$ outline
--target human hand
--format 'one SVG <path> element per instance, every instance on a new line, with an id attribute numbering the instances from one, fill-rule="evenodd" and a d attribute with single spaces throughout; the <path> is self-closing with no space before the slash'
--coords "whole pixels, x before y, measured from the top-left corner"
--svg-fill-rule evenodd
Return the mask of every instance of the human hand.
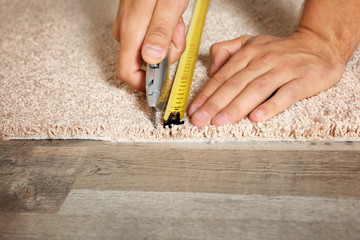
<path id="1" fill-rule="evenodd" d="M 242 36 L 233 40 L 215 44 L 211 48 L 210 52 L 213 64 L 210 70 L 211 79 L 195 99 L 189 109 L 188 114 L 191 118 L 191 123 L 200 128 L 210 124 L 217 126 L 235 123 L 248 115 L 250 120 L 254 122 L 265 121 L 283 111 L 295 102 L 314 95 L 331 87 L 337 83 L 341 77 L 344 70 L 345 62 L 339 55 L 335 48 L 311 31 L 300 30 L 288 37 L 258 36 Z"/>
<path id="2" fill-rule="evenodd" d="M 156 64 L 166 57 L 170 45 L 171 46 L 170 61 L 174 62 L 178 60 L 185 49 L 186 42 L 185 35 L 185 27 L 182 16 L 188 5 L 189 0 L 174 0 L 170 1 L 166 0 L 121 0 L 119 6 L 117 15 L 113 26 L 112 33 L 116 40 L 120 42 L 120 50 L 118 58 L 117 75 L 120 80 L 126 82 L 135 88 L 141 91 L 145 91 L 145 73 L 140 69 L 142 65 L 142 60 L 150 64 Z"/>

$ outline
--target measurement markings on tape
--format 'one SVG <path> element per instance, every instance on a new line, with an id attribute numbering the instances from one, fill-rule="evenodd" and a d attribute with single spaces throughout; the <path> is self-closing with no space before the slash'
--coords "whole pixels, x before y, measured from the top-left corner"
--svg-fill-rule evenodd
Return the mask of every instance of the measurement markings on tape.
<path id="1" fill-rule="evenodd" d="M 164 125 L 177 124 L 182 124 L 181 119 L 183 119 L 185 115 L 187 105 L 194 72 L 196 63 L 201 40 L 202 32 L 204 27 L 206 15 L 209 3 L 209 0 L 197 0 L 189 27 L 186 39 L 187 45 L 186 49 L 180 59 L 171 91 L 165 112 L 164 117 Z"/>

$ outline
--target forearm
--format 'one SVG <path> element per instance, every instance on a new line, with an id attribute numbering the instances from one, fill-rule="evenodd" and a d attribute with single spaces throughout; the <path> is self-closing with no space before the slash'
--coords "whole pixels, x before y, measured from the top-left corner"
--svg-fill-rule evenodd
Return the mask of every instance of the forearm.
<path id="1" fill-rule="evenodd" d="M 360 23 L 360 0 L 307 0 L 305 4 L 298 28 L 297 32 L 309 31 L 314 33 L 327 42 L 337 53 L 341 60 L 345 63 L 348 61 L 358 45 L 360 41 L 360 33 L 359 29 Z"/>

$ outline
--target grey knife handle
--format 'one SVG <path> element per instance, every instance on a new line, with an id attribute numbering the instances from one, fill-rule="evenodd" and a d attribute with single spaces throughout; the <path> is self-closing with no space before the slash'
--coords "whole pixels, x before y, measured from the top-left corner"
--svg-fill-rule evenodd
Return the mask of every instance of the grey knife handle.
<path id="1" fill-rule="evenodd" d="M 150 65 L 152 64 L 147 64 L 146 75 L 146 91 L 148 106 L 151 107 L 161 108 L 164 104 L 165 103 L 159 102 L 163 87 L 167 86 L 166 82 L 168 79 L 169 57 L 169 53 L 159 64 Z"/>

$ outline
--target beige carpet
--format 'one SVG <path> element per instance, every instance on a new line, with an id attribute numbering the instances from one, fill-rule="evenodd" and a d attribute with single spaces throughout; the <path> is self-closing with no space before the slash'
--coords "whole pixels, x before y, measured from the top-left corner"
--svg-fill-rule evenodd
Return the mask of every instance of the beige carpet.
<path id="1" fill-rule="evenodd" d="M 21 138 L 32 139 L 44 138 L 59 139 L 85 138 L 118 141 L 221 140 L 272 139 L 320 139 L 360 140 L 360 49 L 355 53 L 348 65 L 341 81 L 333 88 L 314 97 L 298 102 L 283 113 L 264 123 L 255 124 L 245 119 L 234 125 L 216 128 L 211 126 L 200 130 L 192 126 L 187 118 L 185 125 L 171 129 L 153 128 L 144 94 L 135 91 L 116 79 L 116 70 L 118 43 L 112 38 L 111 29 L 118 2 L 114 0 L 101 1 L 97 0 L 32 0 L 28 1 L 12 0 L 0 0 L 0 138 L 7 139 Z M 210 5 L 190 98 L 190 102 L 208 80 L 207 72 L 210 64 L 208 50 L 212 43 L 234 38 L 243 34 L 265 34 L 286 35 L 294 30 L 302 3 L 297 0 L 212 0 Z M 190 7 L 185 16 L 185 21 L 189 21 L 194 1 L 191 1 Z"/>

